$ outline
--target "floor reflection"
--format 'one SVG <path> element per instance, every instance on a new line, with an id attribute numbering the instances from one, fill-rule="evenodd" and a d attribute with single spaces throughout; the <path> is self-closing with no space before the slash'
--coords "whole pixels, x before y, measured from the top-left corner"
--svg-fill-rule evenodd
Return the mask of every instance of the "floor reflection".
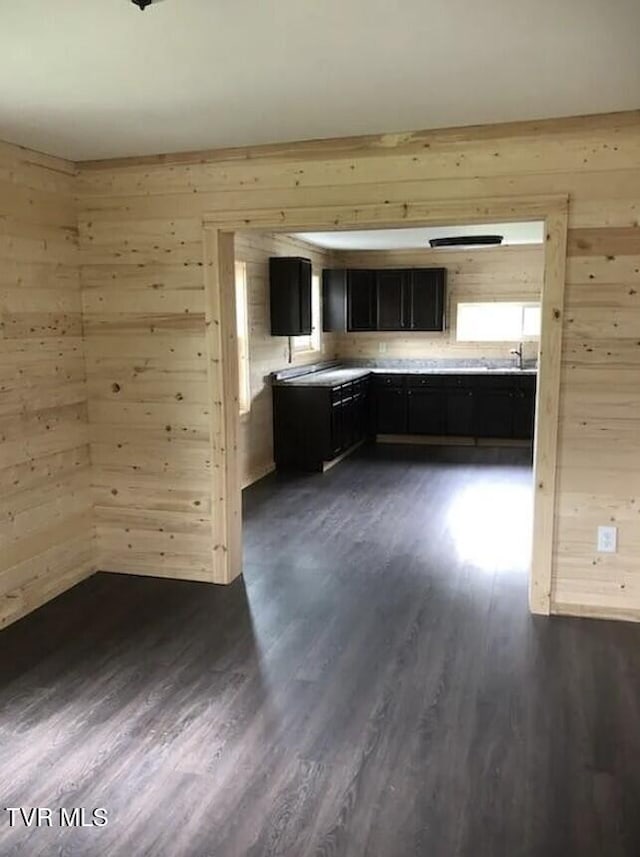
<path id="1" fill-rule="evenodd" d="M 494 473 L 492 480 L 485 483 L 473 483 L 461 488 L 452 499 L 446 515 L 446 525 L 459 561 L 489 573 L 513 571 L 527 568 L 531 549 L 532 513 L 532 488 L 529 481 L 518 483 L 496 482 Z"/>

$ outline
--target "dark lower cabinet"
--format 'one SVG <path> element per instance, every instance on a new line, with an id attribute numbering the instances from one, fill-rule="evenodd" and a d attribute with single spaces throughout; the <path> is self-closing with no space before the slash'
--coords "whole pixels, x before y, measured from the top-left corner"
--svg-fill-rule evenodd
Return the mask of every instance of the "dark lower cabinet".
<path id="1" fill-rule="evenodd" d="M 433 375 L 426 374 L 421 376 L 376 376 L 373 383 L 373 397 L 374 429 L 377 434 L 403 434 L 458 437 L 473 437 L 485 439 L 532 439 L 534 430 L 535 392 L 535 376 L 505 376 Z M 386 383 L 380 382 L 380 377 L 388 377 Z"/>
<path id="2" fill-rule="evenodd" d="M 484 439 L 533 439 L 536 379 L 533 375 L 409 375 L 391 373 L 374 375 L 332 387 L 308 385 L 283 384 L 273 388 L 274 414 L 274 454 L 277 467 L 315 471 L 322 470 L 324 462 L 330 461 L 370 435 L 424 435 L 438 437 L 472 437 Z"/>
<path id="3" fill-rule="evenodd" d="M 448 436 L 466 437 L 475 435 L 474 414 L 474 394 L 471 386 L 453 386 L 445 388 L 445 429 L 443 433 Z"/>
<path id="4" fill-rule="evenodd" d="M 407 432 L 407 400 L 404 379 L 402 375 L 374 375 L 372 381 L 372 420 L 375 432 L 379 434 L 403 434 Z"/>
<path id="5" fill-rule="evenodd" d="M 444 389 L 411 387 L 407 391 L 407 430 L 409 434 L 421 434 L 438 436 L 445 434 L 446 402 Z"/>
<path id="6" fill-rule="evenodd" d="M 520 439 L 528 439 L 534 437 L 535 413 L 535 394 L 536 396 L 535 384 L 528 384 L 520 387 L 514 392 L 513 409 L 513 437 Z"/>
<path id="7" fill-rule="evenodd" d="M 369 407 L 368 382 L 355 381 L 333 387 L 284 385 L 273 387 L 274 425 L 274 456 L 277 469 L 297 469 L 311 471 L 322 471 L 324 463 L 332 460 L 366 437 L 369 432 Z"/>
<path id="8" fill-rule="evenodd" d="M 475 435 L 480 438 L 513 438 L 513 394 L 511 389 L 485 389 L 477 390 L 475 394 Z"/>

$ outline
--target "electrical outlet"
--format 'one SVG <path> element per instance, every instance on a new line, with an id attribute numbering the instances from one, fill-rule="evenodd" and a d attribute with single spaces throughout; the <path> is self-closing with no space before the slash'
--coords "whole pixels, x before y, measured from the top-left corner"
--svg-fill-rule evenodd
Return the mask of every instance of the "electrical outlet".
<path id="1" fill-rule="evenodd" d="M 378 349 L 380 354 L 386 353 L 387 351 L 387 343 L 385 342 L 379 342 Z"/>
<path id="2" fill-rule="evenodd" d="M 617 527 L 613 526 L 599 526 L 597 533 L 597 548 L 598 552 L 611 553 L 615 553 L 617 549 Z"/>

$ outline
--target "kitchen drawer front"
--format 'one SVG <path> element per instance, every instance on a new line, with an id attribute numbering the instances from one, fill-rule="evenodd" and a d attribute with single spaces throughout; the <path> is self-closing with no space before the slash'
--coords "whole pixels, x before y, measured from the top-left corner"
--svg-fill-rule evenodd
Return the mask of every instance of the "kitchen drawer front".
<path id="1" fill-rule="evenodd" d="M 403 387 L 405 383 L 405 375 L 398 373 L 393 374 L 376 374 L 373 379 L 376 387 Z"/>

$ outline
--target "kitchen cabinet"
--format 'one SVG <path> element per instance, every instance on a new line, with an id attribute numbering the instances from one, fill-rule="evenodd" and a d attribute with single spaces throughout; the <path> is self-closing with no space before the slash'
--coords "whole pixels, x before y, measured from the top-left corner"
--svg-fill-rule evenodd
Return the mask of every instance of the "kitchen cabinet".
<path id="1" fill-rule="evenodd" d="M 519 439 L 525 439 L 532 438 L 534 434 L 535 412 L 535 383 L 532 383 L 533 379 L 522 379 L 523 383 L 519 384 L 514 391 L 513 410 L 513 422 L 512 429 L 513 437 Z"/>
<path id="2" fill-rule="evenodd" d="M 411 274 L 410 314 L 409 325 L 410 329 L 416 331 L 444 331 L 446 322 L 445 305 L 446 291 L 446 269 L 412 269 Z"/>
<path id="3" fill-rule="evenodd" d="M 409 434 L 440 436 L 445 433 L 446 403 L 445 391 L 436 387 L 423 386 L 410 386 L 407 390 L 407 430 Z"/>
<path id="4" fill-rule="evenodd" d="M 513 434 L 513 391 L 508 387 L 501 387 L 478 388 L 475 393 L 475 436 L 481 438 L 511 438 Z"/>
<path id="5" fill-rule="evenodd" d="M 322 471 L 324 462 L 329 462 L 368 436 L 369 432 L 369 408 L 368 381 L 356 381 L 330 386 L 300 386 L 286 384 L 273 387 L 274 423 L 274 456 L 277 469 L 297 469 L 309 471 Z"/>
<path id="6" fill-rule="evenodd" d="M 322 315 L 323 331 L 327 332 L 336 331 L 346 331 L 347 327 L 347 271 L 343 269 L 324 269 L 322 273 Z"/>
<path id="7" fill-rule="evenodd" d="M 274 452 L 277 467 L 322 471 L 324 462 L 330 461 L 371 435 L 422 435 L 436 437 L 467 437 L 485 439 L 518 439 L 529 440 L 533 439 L 536 379 L 535 375 L 503 374 L 471 375 L 467 374 L 407 373 L 376 373 L 350 381 L 324 386 L 289 383 L 274 387 Z"/>
<path id="8" fill-rule="evenodd" d="M 348 270 L 347 275 L 347 327 L 349 331 L 368 331 L 375 330 L 377 322 L 376 303 L 376 275 L 374 271 L 366 270 Z"/>
<path id="9" fill-rule="evenodd" d="M 411 296 L 411 272 L 407 270 L 401 270 L 389 269 L 376 271 L 377 309 L 377 330 L 384 331 L 394 331 L 403 330 L 410 326 L 411 308 L 410 304 Z"/>
<path id="10" fill-rule="evenodd" d="M 438 268 L 426 269 L 380 269 L 376 270 L 354 269 L 329 269 L 323 272 L 323 330 L 328 331 L 355 331 L 444 331 L 446 322 L 446 269 Z"/>
<path id="11" fill-rule="evenodd" d="M 403 434 L 407 432 L 407 397 L 403 375 L 373 375 L 372 394 L 373 398 L 372 409 L 374 432 L 380 434 Z"/>
<path id="12" fill-rule="evenodd" d="M 448 384 L 444 391 L 445 405 L 445 421 L 444 434 L 453 437 L 467 437 L 475 435 L 474 412 L 474 394 L 473 385 L 461 380 L 454 385 Z"/>
<path id="13" fill-rule="evenodd" d="M 312 330 L 311 291 L 312 285 L 312 265 L 309 259 L 293 257 L 271 257 L 269 264 L 271 332 L 272 336 L 287 336 L 310 335 Z"/>

